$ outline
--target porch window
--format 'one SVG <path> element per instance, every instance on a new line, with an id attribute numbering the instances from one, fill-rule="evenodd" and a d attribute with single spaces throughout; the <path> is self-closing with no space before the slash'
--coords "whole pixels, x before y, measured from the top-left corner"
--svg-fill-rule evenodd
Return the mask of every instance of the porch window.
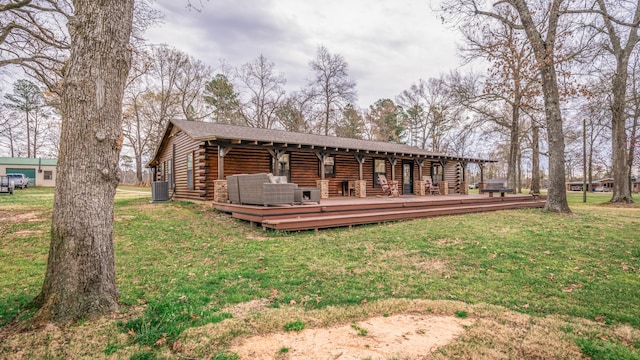
<path id="1" fill-rule="evenodd" d="M 374 159 L 374 175 L 373 173 L 374 179 L 374 186 L 379 187 L 380 185 L 378 175 L 385 175 L 386 177 L 386 160 L 382 159 Z"/>
<path id="2" fill-rule="evenodd" d="M 325 159 L 324 166 L 324 171 L 325 177 L 335 177 L 336 172 L 335 171 L 335 158 L 334 156 L 330 156 Z"/>
<path id="3" fill-rule="evenodd" d="M 194 185 L 193 166 L 193 152 L 191 152 L 187 154 L 187 187 L 192 190 L 194 189 Z"/>
<path id="4" fill-rule="evenodd" d="M 276 172 L 276 158 L 272 159 L 272 173 L 277 176 L 286 176 L 289 182 L 290 180 L 290 159 L 289 154 L 281 154 L 278 160 L 279 164 L 279 172 Z"/>
<path id="5" fill-rule="evenodd" d="M 160 168 L 159 181 L 165 181 L 165 163 L 167 162 L 161 162 L 160 164 Z"/>

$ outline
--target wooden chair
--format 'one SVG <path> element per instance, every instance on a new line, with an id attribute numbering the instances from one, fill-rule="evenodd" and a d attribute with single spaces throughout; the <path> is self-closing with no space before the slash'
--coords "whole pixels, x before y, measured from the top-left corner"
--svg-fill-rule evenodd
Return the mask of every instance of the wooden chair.
<path id="1" fill-rule="evenodd" d="M 387 181 L 386 176 L 381 174 L 378 174 L 378 180 L 381 186 L 383 193 L 383 195 L 388 196 L 399 196 L 399 192 L 396 183 L 394 183 Z"/>
<path id="2" fill-rule="evenodd" d="M 432 195 L 435 194 L 440 194 L 439 186 L 437 184 L 433 184 L 431 177 L 425 176 L 423 178 L 425 185 L 425 192 Z"/>

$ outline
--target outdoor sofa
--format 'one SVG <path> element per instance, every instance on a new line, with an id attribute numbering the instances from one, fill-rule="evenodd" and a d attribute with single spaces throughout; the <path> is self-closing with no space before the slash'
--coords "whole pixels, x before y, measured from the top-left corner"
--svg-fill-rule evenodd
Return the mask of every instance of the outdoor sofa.
<path id="1" fill-rule="evenodd" d="M 229 195 L 229 199 L 232 203 L 269 206 L 267 205 L 289 204 L 293 205 L 295 201 L 294 195 L 297 185 L 292 183 L 286 183 L 286 177 L 263 173 L 257 174 L 242 174 L 227 176 L 227 184 Z"/>

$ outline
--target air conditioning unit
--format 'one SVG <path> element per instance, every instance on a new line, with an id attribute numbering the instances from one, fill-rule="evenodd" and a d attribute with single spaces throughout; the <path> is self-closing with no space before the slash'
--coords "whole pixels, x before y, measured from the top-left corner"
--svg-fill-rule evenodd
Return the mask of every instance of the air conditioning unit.
<path id="1" fill-rule="evenodd" d="M 154 181 L 156 182 L 152 182 L 152 202 L 157 202 L 168 201 L 169 199 L 169 189 L 168 182 L 166 181 Z"/>

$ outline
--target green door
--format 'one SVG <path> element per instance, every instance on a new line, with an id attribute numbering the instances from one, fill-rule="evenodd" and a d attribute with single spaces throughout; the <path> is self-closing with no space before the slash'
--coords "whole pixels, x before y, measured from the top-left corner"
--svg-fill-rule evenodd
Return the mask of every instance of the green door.
<path id="1" fill-rule="evenodd" d="M 29 187 L 35 187 L 36 183 L 35 184 L 36 178 L 36 169 L 27 169 L 21 168 L 23 169 L 15 168 L 7 168 L 6 171 L 7 175 L 9 173 L 19 173 L 23 174 L 27 177 L 29 178 Z"/>

